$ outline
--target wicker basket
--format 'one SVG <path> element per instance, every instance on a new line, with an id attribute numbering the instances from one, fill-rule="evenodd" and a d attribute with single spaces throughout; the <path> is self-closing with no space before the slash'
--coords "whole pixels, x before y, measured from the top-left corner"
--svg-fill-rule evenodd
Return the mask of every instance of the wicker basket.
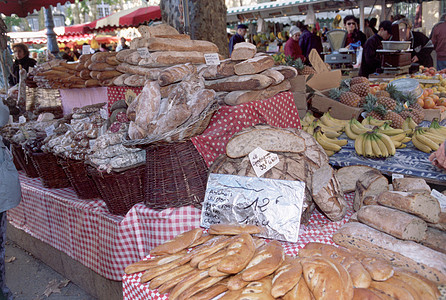
<path id="1" fill-rule="evenodd" d="M 130 168 L 124 169 L 119 172 L 113 171 L 110 173 L 104 173 L 91 166 L 87 165 L 87 171 L 94 181 L 102 199 L 104 200 L 110 212 L 117 215 L 125 215 L 135 204 L 144 201 L 144 189 L 143 189 L 145 169 L 145 164 L 140 165 Z"/>
<path id="2" fill-rule="evenodd" d="M 161 209 L 191 205 L 201 209 L 201 204 L 204 199 L 207 181 L 208 169 L 204 160 L 196 149 L 192 142 L 189 140 L 180 142 L 150 145 L 146 150 L 146 166 L 147 172 L 145 188 L 145 204 L 150 208 L 157 209 Z"/>
<path id="3" fill-rule="evenodd" d="M 69 181 L 65 173 L 62 168 L 57 162 L 56 156 L 50 153 L 44 153 L 28 152 L 32 162 L 34 165 L 44 187 L 51 188 L 65 188 L 71 186 Z"/>
<path id="4" fill-rule="evenodd" d="M 80 161 L 71 159 L 59 158 L 58 162 L 62 167 L 67 177 L 75 191 L 77 195 L 80 199 L 89 199 L 101 197 L 100 196 L 99 192 L 92 178 L 88 175 L 84 161 Z"/>
<path id="5" fill-rule="evenodd" d="M 21 169 L 25 171 L 26 176 L 33 178 L 39 177 L 39 175 L 29 155 L 23 150 L 22 146 L 18 145 L 14 143 L 11 143 L 11 151 L 14 158 L 14 160 L 16 160 L 19 165 Z"/>

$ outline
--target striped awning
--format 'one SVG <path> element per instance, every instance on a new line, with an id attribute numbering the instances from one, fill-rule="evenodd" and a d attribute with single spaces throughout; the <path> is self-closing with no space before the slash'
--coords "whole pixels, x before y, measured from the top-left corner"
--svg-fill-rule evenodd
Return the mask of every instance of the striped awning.
<path id="1" fill-rule="evenodd" d="M 259 11 L 267 9 L 278 8 L 283 8 L 301 4 L 310 4 L 320 2 L 326 2 L 326 0 L 296 0 L 292 1 L 277 1 L 264 3 L 260 3 L 255 5 L 236 7 L 230 8 L 226 11 L 228 15 L 235 14 L 240 14 Z"/>

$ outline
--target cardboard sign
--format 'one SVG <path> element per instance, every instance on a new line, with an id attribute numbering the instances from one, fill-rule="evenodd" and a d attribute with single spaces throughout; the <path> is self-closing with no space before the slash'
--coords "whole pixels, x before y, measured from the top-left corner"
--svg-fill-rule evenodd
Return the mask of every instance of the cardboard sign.
<path id="1" fill-rule="evenodd" d="M 446 210 L 446 195 L 444 195 L 438 191 L 434 189 L 432 189 L 431 194 L 431 196 L 435 197 L 439 202 L 441 209 L 442 210 Z"/>
<path id="2" fill-rule="evenodd" d="M 279 163 L 279 159 L 277 154 L 271 153 L 258 147 L 252 151 L 248 156 L 250 160 L 252 166 L 258 178 L 259 177 L 260 177 L 273 167 Z"/>
<path id="3" fill-rule="evenodd" d="M 203 55 L 205 59 L 206 65 L 220 65 L 220 61 L 218 53 L 207 53 Z"/>
<path id="4" fill-rule="evenodd" d="M 148 48 L 137 48 L 137 51 L 141 58 L 151 58 L 150 52 L 149 52 Z"/>
<path id="5" fill-rule="evenodd" d="M 91 46 L 89 45 L 83 45 L 82 48 L 82 54 L 91 54 Z"/>
<path id="6" fill-rule="evenodd" d="M 397 178 L 404 178 L 404 175 L 402 174 L 392 173 L 392 181 Z"/>
<path id="7" fill-rule="evenodd" d="M 222 174 L 210 174 L 208 180 L 205 198 L 202 206 L 201 221 L 201 226 L 207 228 L 213 224 L 251 224 L 262 226 L 264 230 L 259 236 L 267 238 L 287 241 L 292 242 L 297 242 L 300 225 L 301 214 L 304 208 L 303 203 L 305 195 L 305 183 L 300 181 L 292 181 Z"/>
<path id="8" fill-rule="evenodd" d="M 325 72 L 329 72 L 329 69 L 321 58 L 317 51 L 313 48 L 310 52 L 309 57 L 310 62 L 317 74 Z"/>

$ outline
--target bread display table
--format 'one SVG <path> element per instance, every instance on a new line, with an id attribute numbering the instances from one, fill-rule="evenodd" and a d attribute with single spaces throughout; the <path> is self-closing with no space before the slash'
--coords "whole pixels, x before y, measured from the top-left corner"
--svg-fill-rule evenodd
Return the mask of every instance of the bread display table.
<path id="1" fill-rule="evenodd" d="M 8 220 L 10 224 L 19 229 L 65 253 L 71 257 L 107 279 L 121 281 L 126 266 L 146 256 L 151 248 L 183 232 L 199 226 L 200 211 L 191 206 L 159 211 L 151 210 L 141 203 L 134 206 L 124 217 L 110 214 L 107 209 L 104 201 L 100 199 L 86 200 L 80 200 L 72 188 L 56 189 L 48 189 L 43 187 L 39 178 L 28 178 L 20 170 L 20 179 L 22 187 L 22 200 L 19 206 L 8 211 Z"/>
<path id="2" fill-rule="evenodd" d="M 345 194 L 348 206 L 347 215 L 340 221 L 336 222 L 332 222 L 319 212 L 315 210 L 312 215 L 309 223 L 307 226 L 301 225 L 299 233 L 299 239 L 297 243 L 282 242 L 284 248 L 286 253 L 292 255 L 297 255 L 299 249 L 303 248 L 308 242 L 320 242 L 334 245 L 332 238 L 333 234 L 344 224 L 346 223 L 353 213 L 353 203 L 354 193 Z M 169 299 L 167 294 L 160 295 L 156 290 L 150 290 L 147 284 L 141 284 L 140 279 L 143 272 L 139 272 L 131 275 L 124 275 L 122 280 L 123 282 L 123 290 L 124 300 L 166 299 Z"/>

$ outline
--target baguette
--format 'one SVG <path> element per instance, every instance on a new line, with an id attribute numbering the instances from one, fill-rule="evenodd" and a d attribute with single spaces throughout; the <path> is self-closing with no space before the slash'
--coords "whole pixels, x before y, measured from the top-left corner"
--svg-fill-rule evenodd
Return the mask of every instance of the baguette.
<path id="1" fill-rule="evenodd" d="M 197 267 L 201 270 L 208 269 L 218 264 L 222 259 L 222 258 L 226 256 L 227 250 L 228 249 L 222 249 L 215 253 L 208 256 L 199 262 Z"/>
<path id="2" fill-rule="evenodd" d="M 254 225 L 244 224 L 214 224 L 210 226 L 209 230 L 209 234 L 220 235 L 238 235 L 243 233 L 254 234 L 258 234 L 262 232 L 262 228 L 258 226 Z"/>
<path id="3" fill-rule="evenodd" d="M 193 286 L 200 281 L 205 278 L 209 276 L 207 270 L 203 270 L 196 273 L 191 274 L 178 283 L 172 290 L 169 295 L 169 299 L 179 299 L 180 295 L 189 288 Z"/>
<path id="4" fill-rule="evenodd" d="M 184 256 L 186 253 L 186 251 L 181 251 L 174 254 L 165 255 L 150 259 L 151 260 L 145 260 L 139 261 L 129 265 L 125 268 L 125 273 L 127 274 L 131 274 L 139 272 L 144 271 L 153 267 L 169 263 L 179 258 Z"/>
<path id="5" fill-rule="evenodd" d="M 242 42 L 234 45 L 234 48 L 231 54 L 231 60 L 246 60 L 254 57 L 257 51 L 257 50 L 256 46 L 250 43 L 246 42 Z"/>
<path id="6" fill-rule="evenodd" d="M 121 62 L 125 62 L 126 57 L 127 57 L 131 54 L 137 52 L 137 50 L 131 49 L 126 49 L 119 51 L 116 55 L 116 59 Z"/>
<path id="7" fill-rule="evenodd" d="M 195 241 L 200 238 L 203 232 L 201 228 L 196 228 L 189 231 L 183 233 L 177 236 L 173 239 L 153 248 L 150 252 L 151 255 L 172 254 L 188 248 Z"/>
<path id="8" fill-rule="evenodd" d="M 189 64 L 183 64 L 167 68 L 160 72 L 158 79 L 158 82 L 160 86 L 164 86 L 181 81 L 187 76 L 196 71 L 196 69 L 193 65 Z"/>
<path id="9" fill-rule="evenodd" d="M 231 76 L 226 78 L 208 81 L 205 81 L 206 88 L 215 90 L 216 92 L 223 91 L 229 91 L 227 92 L 242 90 L 260 90 L 265 88 L 271 85 L 273 81 L 270 77 L 264 75 L 258 74 L 253 75 Z"/>
<path id="10" fill-rule="evenodd" d="M 92 62 L 101 63 L 105 63 L 108 57 L 115 57 L 117 54 L 117 52 L 96 52 L 91 56 L 91 60 Z"/>
<path id="11" fill-rule="evenodd" d="M 224 248 L 229 244 L 230 240 L 228 236 L 216 236 L 211 239 L 203 244 L 196 247 L 184 257 L 184 263 L 191 261 L 194 257 L 200 256 L 205 258 L 206 257 L 211 254 L 215 253 L 220 250 Z"/>
<path id="12" fill-rule="evenodd" d="M 427 224 L 422 219 L 404 212 L 394 209 L 378 205 L 369 205 L 367 206 L 363 206 L 358 212 L 358 220 L 363 223 L 371 227 L 391 235 L 399 239 L 408 240 L 419 242 L 425 239 L 426 237 Z"/>
<path id="13" fill-rule="evenodd" d="M 175 260 L 168 263 L 156 266 L 149 269 L 144 272 L 140 279 L 140 283 L 145 283 L 162 274 L 168 271 L 178 267 L 182 265 L 182 258 L 179 258 Z"/>
<path id="14" fill-rule="evenodd" d="M 305 149 L 305 140 L 290 130 L 277 128 L 267 125 L 257 125 L 245 129 L 233 135 L 226 145 L 226 155 L 231 158 L 238 158 L 246 156 L 255 149 L 260 146 L 265 151 L 281 152 L 302 153 Z"/>
<path id="15" fill-rule="evenodd" d="M 100 80 L 104 80 L 117 77 L 121 75 L 122 75 L 122 73 L 118 71 L 104 71 L 97 75 L 97 79 Z"/>
<path id="16" fill-rule="evenodd" d="M 203 271 L 193 268 L 190 272 L 179 275 L 171 279 L 164 282 L 158 289 L 159 293 L 162 294 L 166 293 L 177 285 L 185 279 L 200 273 Z"/>
<path id="17" fill-rule="evenodd" d="M 408 192 L 425 191 L 430 193 L 431 189 L 424 179 L 420 178 L 395 178 L 392 182 L 394 192 L 395 191 Z"/>
<path id="18" fill-rule="evenodd" d="M 219 79 L 235 75 L 235 65 L 239 62 L 237 61 L 233 61 L 230 59 L 221 60 L 219 65 L 202 65 L 198 66 L 198 72 L 207 80 Z"/>
<path id="19" fill-rule="evenodd" d="M 80 78 L 85 79 L 83 80 L 87 80 L 92 79 L 90 75 L 90 70 L 86 69 L 85 69 L 81 71 L 80 74 Z"/>
<path id="20" fill-rule="evenodd" d="M 441 209 L 438 201 L 435 197 L 431 196 L 429 192 L 412 192 L 410 193 L 394 191 L 388 191 L 379 195 L 378 199 L 378 203 L 385 206 L 390 207 L 410 213 L 420 217 L 427 222 L 438 223 L 440 219 L 440 213 Z"/>
<path id="21" fill-rule="evenodd" d="M 116 65 L 116 70 L 125 73 L 136 75 L 144 76 L 146 79 L 151 80 L 158 80 L 160 74 L 162 70 L 163 69 L 157 68 L 149 68 L 131 65 L 127 63 L 120 63 L 117 67 Z"/>
<path id="22" fill-rule="evenodd" d="M 227 281 L 223 280 L 204 290 L 190 297 L 190 300 L 206 300 L 213 299 L 219 295 L 227 291 L 228 291 L 227 286 Z"/>
<path id="23" fill-rule="evenodd" d="M 90 71 L 90 77 L 93 79 L 97 79 L 97 77 L 100 73 L 100 71 Z"/>
<path id="24" fill-rule="evenodd" d="M 162 51 L 158 52 L 151 53 L 151 57 L 142 59 L 137 64 L 141 66 L 152 67 L 164 67 L 173 66 L 179 64 L 191 63 L 194 64 L 201 64 L 205 63 L 204 53 L 196 51 L 178 52 L 180 51 Z"/>
<path id="25" fill-rule="evenodd" d="M 93 62 L 88 66 L 88 70 L 89 69 L 93 71 L 112 71 L 116 69 L 116 66 L 113 66 L 108 64 L 104 62 Z"/>
<path id="26" fill-rule="evenodd" d="M 246 281 L 253 281 L 258 280 L 262 278 L 271 274 L 277 270 L 283 262 L 285 257 L 284 255 L 284 251 L 281 244 L 277 241 L 271 241 L 271 242 L 259 248 L 253 258 L 249 263 L 246 268 L 242 273 L 242 279 Z"/>
<path id="27" fill-rule="evenodd" d="M 88 79 L 90 80 L 86 80 L 85 83 L 85 87 L 87 87 L 100 86 L 100 82 L 98 80 L 94 79 Z"/>
<path id="28" fill-rule="evenodd" d="M 192 248 L 205 243 L 211 239 L 215 237 L 214 236 L 210 234 L 202 234 L 202 236 L 193 242 L 190 246 Z"/>
<path id="29" fill-rule="evenodd" d="M 132 75 L 130 76 L 125 78 L 124 81 L 124 85 L 129 86 L 136 87 L 140 87 L 145 85 L 146 81 L 145 77 L 140 75 Z"/>
<path id="30" fill-rule="evenodd" d="M 362 250 L 365 254 L 374 255 L 392 263 L 393 265 L 405 268 L 423 276 L 428 279 L 441 284 L 446 283 L 446 255 L 411 241 L 403 241 L 386 234 L 360 223 L 354 222 L 343 225 L 333 236 L 333 241 L 339 245 L 349 248 Z"/>
<path id="31" fill-rule="evenodd" d="M 117 61 L 116 55 L 114 56 L 110 56 L 106 58 L 105 62 L 110 65 L 115 66 L 119 65 L 121 63 L 118 59 Z"/>
<path id="32" fill-rule="evenodd" d="M 123 74 L 119 76 L 114 79 L 114 82 L 113 80 L 114 85 L 119 86 L 125 86 L 125 79 L 133 75 L 130 74 Z"/>
<path id="33" fill-rule="evenodd" d="M 205 53 L 218 53 L 218 47 L 213 43 L 208 41 L 202 40 L 195 40 L 185 39 L 180 42 L 176 39 L 166 38 L 149 38 L 147 41 L 147 48 L 151 51 L 179 51 L 183 52 L 188 51 L 197 51 Z"/>
<path id="34" fill-rule="evenodd" d="M 274 66 L 274 59 L 270 56 L 261 56 L 257 57 L 254 57 L 250 59 L 248 59 L 239 63 L 234 66 L 235 74 L 238 75 L 247 75 L 256 74 L 268 69 Z"/>

